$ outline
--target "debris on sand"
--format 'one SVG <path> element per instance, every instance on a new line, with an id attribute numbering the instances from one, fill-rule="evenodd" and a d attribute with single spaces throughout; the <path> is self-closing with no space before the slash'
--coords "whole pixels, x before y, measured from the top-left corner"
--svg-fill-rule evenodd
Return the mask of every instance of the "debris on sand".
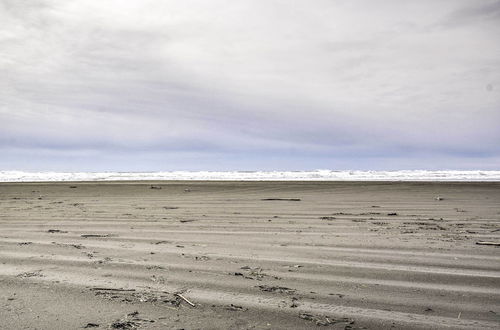
<path id="1" fill-rule="evenodd" d="M 63 247 L 72 247 L 78 249 L 82 249 L 86 247 L 80 244 L 64 244 L 60 243 L 52 242 L 52 244 Z"/>
<path id="2" fill-rule="evenodd" d="M 23 278 L 36 277 L 43 277 L 42 273 L 41 275 L 41 270 L 36 270 L 38 271 L 30 272 L 26 272 L 18 274 L 17 277 Z"/>
<path id="3" fill-rule="evenodd" d="M 300 316 L 299 317 L 302 319 L 309 320 L 313 320 L 315 317 L 311 314 L 306 313 L 302 313 L 298 315 Z"/>
<path id="4" fill-rule="evenodd" d="M 228 305 L 230 306 L 226 306 L 226 309 L 232 311 L 242 311 L 247 310 L 245 309 L 241 306 L 236 305 L 232 304 Z"/>
<path id="5" fill-rule="evenodd" d="M 133 303 L 163 303 L 179 307 L 183 300 L 179 296 L 174 296 L 165 291 L 137 291 L 133 289 L 121 289 L 97 288 L 93 288 L 95 295 L 111 300 L 117 300 L 122 302 Z"/>
<path id="6" fill-rule="evenodd" d="M 263 269 L 259 267 L 253 268 L 252 268 L 248 266 L 244 266 L 239 269 L 241 269 L 247 271 L 246 274 L 239 272 L 232 273 L 236 276 L 241 276 L 245 278 L 245 279 L 256 280 L 261 281 L 263 278 L 268 277 L 272 277 L 275 279 L 281 279 L 280 277 L 276 276 L 269 275 L 263 272 Z"/>
<path id="7" fill-rule="evenodd" d="M 162 189 L 162 187 L 160 186 L 156 186 L 152 185 L 151 187 L 150 185 L 150 189 Z"/>
<path id="8" fill-rule="evenodd" d="M 351 325 L 354 324 L 354 320 L 348 318 L 344 318 L 336 319 L 331 317 L 325 316 L 317 316 L 310 314 L 306 313 L 302 313 L 298 315 L 302 319 L 314 322 L 318 326 L 327 326 L 340 323 L 345 323 L 345 329 L 352 329 Z"/>
<path id="9" fill-rule="evenodd" d="M 111 288 L 97 287 L 93 287 L 95 288 L 91 288 L 91 290 L 98 291 L 121 291 L 130 292 L 135 291 L 135 289 L 131 289 L 115 288 Z"/>
<path id="10" fill-rule="evenodd" d="M 32 242 L 19 242 L 18 245 L 28 245 L 32 244 Z"/>
<path id="11" fill-rule="evenodd" d="M 304 267 L 302 266 L 304 265 L 296 264 L 294 265 L 288 265 L 282 266 L 290 269 L 287 271 L 292 271 L 291 269 L 295 268 L 296 269 Z"/>
<path id="12" fill-rule="evenodd" d="M 84 234 L 80 235 L 81 237 L 86 238 L 99 238 L 108 237 L 111 235 L 107 234 Z"/>
<path id="13" fill-rule="evenodd" d="M 264 273 L 262 268 L 257 267 L 257 268 L 250 269 L 249 272 L 246 277 L 247 278 L 260 280 L 268 275 Z"/>
<path id="14" fill-rule="evenodd" d="M 157 265 L 149 265 L 151 266 L 146 266 L 146 269 L 151 270 L 164 270 L 165 268 L 161 266 Z"/>
<path id="15" fill-rule="evenodd" d="M 161 244 L 168 244 L 172 242 L 168 241 L 162 240 L 163 241 L 159 241 L 151 243 L 152 244 L 158 245 Z"/>
<path id="16" fill-rule="evenodd" d="M 58 229 L 50 229 L 46 231 L 49 233 L 67 233 L 67 231 L 63 231 Z"/>
<path id="17" fill-rule="evenodd" d="M 181 219 L 183 220 L 178 220 L 182 223 L 193 222 L 197 220 L 191 219 Z"/>
<path id="18" fill-rule="evenodd" d="M 475 243 L 477 244 L 475 245 L 479 245 L 496 246 L 500 246 L 500 242 L 496 242 L 484 241 L 479 241 Z"/>
<path id="19" fill-rule="evenodd" d="M 68 187 L 71 189 L 74 189 L 78 187 L 73 185 Z M 90 324 L 90 323 L 89 322 L 89 324 Z"/>
<path id="20" fill-rule="evenodd" d="M 322 216 L 324 217 L 320 217 L 319 219 L 324 220 L 333 220 L 337 218 L 333 216 Z"/>
<path id="21" fill-rule="evenodd" d="M 167 210 L 174 209 L 179 209 L 179 207 L 167 206 L 162 207 Z"/>
<path id="22" fill-rule="evenodd" d="M 134 311 L 134 312 L 127 314 L 124 320 L 120 320 L 115 322 L 114 324 L 117 323 L 123 323 L 134 326 L 133 328 L 120 328 L 120 327 L 117 329 L 132 329 L 141 325 L 141 323 L 153 323 L 156 321 L 138 317 L 139 313 L 138 311 Z"/>
<path id="23" fill-rule="evenodd" d="M 438 196 L 434 198 L 436 199 L 434 200 L 441 201 L 445 199 L 439 196 Z"/>
<path id="24" fill-rule="evenodd" d="M 342 298 L 346 295 L 343 294 L 335 293 L 329 293 L 328 295 L 332 296 L 336 296 L 340 298 Z"/>
<path id="25" fill-rule="evenodd" d="M 125 329 L 123 330 L 135 329 L 139 327 L 140 325 L 140 323 L 130 320 L 118 320 L 114 322 L 110 325 L 111 330 L 112 329 Z"/>
<path id="26" fill-rule="evenodd" d="M 112 259 L 111 257 L 104 257 L 106 258 L 99 260 L 93 262 L 99 264 L 104 264 L 109 262 L 113 260 Z"/>
<path id="27" fill-rule="evenodd" d="M 149 278 L 154 282 L 156 282 L 160 284 L 165 284 L 166 282 L 166 281 L 165 277 L 161 276 L 158 276 L 154 274 Z M 142 301 L 146 301 L 150 298 L 146 298 L 142 297 L 138 300 Z"/>
<path id="28" fill-rule="evenodd" d="M 82 328 L 90 328 L 99 327 L 100 325 L 96 323 L 88 323 Z"/>
<path id="29" fill-rule="evenodd" d="M 292 294 L 296 292 L 296 290 L 294 289 L 289 288 L 285 287 L 276 286 L 258 285 L 260 286 L 257 286 L 260 290 L 266 292 L 281 293 Z"/>
<path id="30" fill-rule="evenodd" d="M 195 307 L 195 304 L 193 303 L 185 297 L 180 293 L 175 293 L 174 295 L 177 297 L 181 298 L 183 300 L 188 304 L 193 307 Z"/>
<path id="31" fill-rule="evenodd" d="M 301 199 L 299 198 L 267 198 L 263 199 L 260 200 L 264 201 L 301 201 Z"/>
<path id="32" fill-rule="evenodd" d="M 399 215 L 395 212 L 391 212 L 393 213 L 388 213 L 387 216 L 395 216 Z"/>

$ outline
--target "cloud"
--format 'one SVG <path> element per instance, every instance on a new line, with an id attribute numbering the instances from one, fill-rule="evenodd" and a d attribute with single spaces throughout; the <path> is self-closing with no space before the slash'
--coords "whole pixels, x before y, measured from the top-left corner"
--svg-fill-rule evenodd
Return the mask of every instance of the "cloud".
<path id="1" fill-rule="evenodd" d="M 271 164 L 291 169 L 322 168 L 340 165 L 349 168 L 413 166 L 420 169 L 435 166 L 459 168 L 480 164 L 489 168 L 498 166 L 500 131 L 500 45 L 496 40 L 500 24 L 497 15 L 498 1 L 421 1 L 417 2 L 305 1 L 140 1 L 0 1 L 0 20 L 4 23 L 0 35 L 0 150 L 5 156 L 0 162 L 0 168 L 16 169 L 24 166 L 26 155 L 37 155 L 44 169 L 71 167 L 78 163 L 110 170 L 123 166 L 122 162 L 135 169 L 148 168 L 162 169 L 160 160 L 169 160 L 169 169 L 191 168 L 193 160 L 209 168 L 256 169 L 269 166 L 269 158 L 281 158 Z"/>
<path id="2" fill-rule="evenodd" d="M 500 18 L 500 1 L 496 0 L 493 1 L 485 1 L 479 2 L 474 5 L 468 5 L 453 11 L 446 17 L 445 17 L 441 23 L 446 26 L 452 27 L 456 27 L 475 23 L 484 24 L 488 24 L 492 21 L 495 26 Z"/>

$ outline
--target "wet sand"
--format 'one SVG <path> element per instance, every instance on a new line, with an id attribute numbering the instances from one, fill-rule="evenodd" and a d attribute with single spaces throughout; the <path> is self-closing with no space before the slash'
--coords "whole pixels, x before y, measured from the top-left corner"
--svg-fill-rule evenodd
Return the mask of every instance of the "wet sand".
<path id="1" fill-rule="evenodd" d="M 500 242 L 500 183 L 234 182 L 138 182 L 92 183 L 0 183 L 0 329 L 76 329 L 80 328 L 201 329 L 452 329 L 500 329 L 500 248 L 493 245 L 478 245 L 477 242 Z"/>

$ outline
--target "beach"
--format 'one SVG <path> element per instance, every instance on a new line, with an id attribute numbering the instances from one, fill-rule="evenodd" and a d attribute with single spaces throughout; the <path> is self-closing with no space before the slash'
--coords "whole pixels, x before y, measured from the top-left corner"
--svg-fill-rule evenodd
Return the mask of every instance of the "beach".
<path id="1" fill-rule="evenodd" d="M 500 182 L 316 182 L 122 181 L 103 182 L 0 183 L 0 329 L 134 329 L 500 329 Z"/>

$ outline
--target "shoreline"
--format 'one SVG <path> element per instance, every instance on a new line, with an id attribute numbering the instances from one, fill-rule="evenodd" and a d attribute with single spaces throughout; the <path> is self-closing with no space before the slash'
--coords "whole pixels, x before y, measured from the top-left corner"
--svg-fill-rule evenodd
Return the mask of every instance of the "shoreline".
<path id="1" fill-rule="evenodd" d="M 34 172 L 12 171 L 0 171 L 0 182 L 17 182 L 58 181 L 62 182 L 77 181 L 132 181 L 136 180 L 143 181 L 156 181 L 161 180 L 178 181 L 296 181 L 334 182 L 341 181 L 419 181 L 436 181 L 440 182 L 459 181 L 500 182 L 500 171 L 491 170 L 487 171 L 473 170 L 466 171 L 450 170 L 433 171 L 427 170 L 380 171 L 344 171 L 317 170 L 313 171 L 204 171 L 182 171 L 160 172 Z"/>

